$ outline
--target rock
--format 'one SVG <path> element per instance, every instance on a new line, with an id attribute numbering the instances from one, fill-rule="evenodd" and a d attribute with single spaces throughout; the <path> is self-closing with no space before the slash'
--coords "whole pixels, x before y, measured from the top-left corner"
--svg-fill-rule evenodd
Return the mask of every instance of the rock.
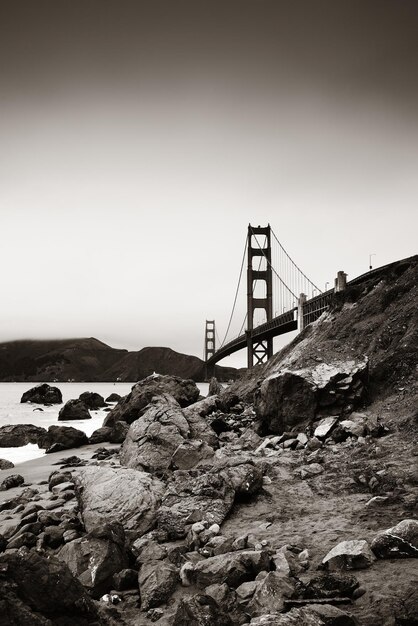
<path id="1" fill-rule="evenodd" d="M 93 624 L 98 622 L 98 615 L 94 604 L 88 596 L 79 581 L 75 579 L 66 565 L 51 555 L 47 559 L 35 551 L 22 549 L 18 551 L 8 551 L 0 555 L 0 570 L 7 573 L 6 577 L 0 577 L 0 614 L 8 618 L 7 623 L 22 626 L 47 626 L 52 623 L 61 623 L 70 626 Z"/>
<path id="2" fill-rule="evenodd" d="M 0 427 L 0 447 L 17 447 L 24 446 L 30 443 L 33 444 L 37 444 L 39 439 L 46 434 L 47 431 L 43 428 L 30 424 L 19 424 L 15 425 L 6 425 Z"/>
<path id="3" fill-rule="evenodd" d="M 7 547 L 8 550 L 21 548 L 25 546 L 29 548 L 35 546 L 37 539 L 35 533 L 29 532 L 23 532 L 18 535 L 14 537 L 8 542 Z"/>
<path id="4" fill-rule="evenodd" d="M 61 392 L 57 387 L 53 387 L 45 383 L 32 388 L 23 394 L 20 402 L 23 403 L 29 402 L 33 403 L 46 405 L 55 404 L 62 404 L 62 396 Z"/>
<path id="5" fill-rule="evenodd" d="M 162 504 L 157 514 L 157 522 L 158 528 L 167 539 L 179 539 L 184 537 L 188 530 L 187 526 L 199 521 L 206 520 L 210 526 L 214 523 L 221 524 L 231 509 L 234 501 L 235 491 L 230 481 L 225 474 L 205 472 L 201 470 L 191 470 L 187 471 L 179 470 L 174 472 L 163 497 Z"/>
<path id="6" fill-rule="evenodd" d="M 368 361 L 366 357 L 362 360 L 334 361 L 329 363 L 321 362 L 309 367 L 293 371 L 282 369 L 278 372 L 270 374 L 261 384 L 256 396 L 255 406 L 257 417 L 261 419 L 264 432 L 280 433 L 304 421 L 312 421 L 320 407 L 325 407 L 328 412 L 334 405 L 340 415 L 345 408 L 361 401 L 366 386 L 368 374 Z M 341 386 L 341 381 L 347 381 L 347 385 Z"/>
<path id="7" fill-rule="evenodd" d="M 249 612 L 253 615 L 261 615 L 267 612 L 277 611 L 278 612 L 282 611 L 284 607 L 284 601 L 292 596 L 294 589 L 288 578 L 276 571 L 268 572 L 265 577 L 258 581 L 255 591 L 249 606 Z"/>
<path id="8" fill-rule="evenodd" d="M 170 395 L 157 397 L 149 406 L 146 412 L 132 424 L 122 447 L 120 455 L 121 463 L 128 467 L 142 469 L 152 472 L 166 470 L 170 467 L 172 457 L 176 449 L 189 437 L 190 431 L 188 423 L 184 416 L 178 403 Z"/>
<path id="9" fill-rule="evenodd" d="M 175 469 L 179 469 L 186 470 L 191 469 L 200 463 L 200 461 L 210 458 L 214 455 L 214 450 L 203 441 L 198 441 L 192 440 L 190 441 L 185 441 L 177 447 L 172 456 L 171 461 L 171 466 Z"/>
<path id="10" fill-rule="evenodd" d="M 365 432 L 366 424 L 365 420 L 359 414 L 352 413 L 349 420 L 341 420 L 340 425 L 347 433 L 348 431 L 349 435 L 357 437 L 364 436 Z"/>
<path id="11" fill-rule="evenodd" d="M 364 540 L 350 540 L 341 542 L 334 547 L 324 558 L 322 562 L 329 570 L 342 569 L 364 569 L 370 567 L 373 563 L 375 558 L 369 547 L 368 543 Z"/>
<path id="12" fill-rule="evenodd" d="M 247 550 L 239 552 L 232 552 L 211 557 L 195 564 L 190 575 L 191 580 L 198 586 L 203 588 L 216 583 L 225 583 L 230 587 L 236 588 L 243 583 L 254 579 L 259 572 L 270 569 L 270 557 L 266 551 L 257 551 Z"/>
<path id="13" fill-rule="evenodd" d="M 85 404 L 88 409 L 92 410 L 96 410 L 106 406 L 104 398 L 99 394 L 95 392 L 85 392 L 79 395 L 79 399 Z"/>
<path id="14" fill-rule="evenodd" d="M 209 382 L 209 388 L 208 392 L 207 397 L 214 396 L 219 394 L 223 391 L 223 387 L 219 381 L 214 377 L 212 377 Z"/>
<path id="15" fill-rule="evenodd" d="M 322 419 L 314 431 L 314 436 L 319 439 L 325 439 L 331 432 L 333 428 L 334 428 L 338 421 L 337 417 L 331 417 L 333 416 Z"/>
<path id="16" fill-rule="evenodd" d="M 76 479 L 77 495 L 80 504 L 83 520 L 87 531 L 104 523 L 114 521 L 121 523 L 129 540 L 133 541 L 144 534 L 154 526 L 156 517 L 165 488 L 162 482 L 146 473 L 131 469 L 106 467 L 88 466 L 80 470 Z"/>
<path id="17" fill-rule="evenodd" d="M 357 626 L 358 622 L 349 614 L 329 604 L 310 604 L 309 606 L 298 608 L 293 608 L 287 613 L 281 615 L 274 613 L 257 617 L 251 620 L 250 625 L 253 626 Z"/>
<path id="18" fill-rule="evenodd" d="M 147 610 L 159 606 L 167 601 L 174 591 L 180 580 L 178 570 L 174 565 L 167 561 L 150 561 L 141 566 L 138 578 L 142 609 Z"/>
<path id="19" fill-rule="evenodd" d="M 12 474 L 14 475 L 10 475 L 3 480 L 0 485 L 0 490 L 3 491 L 20 486 L 24 483 L 24 477 L 19 474 Z"/>
<path id="20" fill-rule="evenodd" d="M 125 568 L 128 563 L 127 557 L 124 551 L 124 534 L 123 529 L 118 523 L 114 522 L 98 528 L 82 537 L 64 545 L 59 552 L 59 556 L 68 566 L 73 575 L 79 579 L 83 586 L 94 598 L 98 598 L 111 589 L 114 574 Z"/>
<path id="21" fill-rule="evenodd" d="M 264 429 L 268 432 L 280 434 L 285 430 L 294 426 L 304 420 L 310 420 L 314 418 L 317 404 L 315 391 L 310 383 L 302 376 L 288 371 L 276 375 L 268 376 L 261 384 L 259 392 L 256 398 L 255 406 L 257 415 L 262 421 Z"/>
<path id="22" fill-rule="evenodd" d="M 323 599 L 341 597 L 352 597 L 355 591 L 359 586 L 357 579 L 351 575 L 343 574 L 334 572 L 312 578 L 303 588 L 303 590 L 298 589 L 298 594 L 301 598 L 314 599 L 312 598 Z"/>
<path id="23" fill-rule="evenodd" d="M 111 430 L 109 437 L 109 443 L 123 443 L 127 435 L 129 429 L 129 425 L 123 421 L 117 421 Z"/>
<path id="24" fill-rule="evenodd" d="M 38 444 L 40 448 L 46 448 L 46 453 L 50 453 L 54 450 L 52 448 L 54 445 L 56 449 L 58 445 L 60 450 L 75 448 L 88 444 L 88 439 L 86 435 L 83 431 L 72 427 L 51 425 L 45 435 L 39 438 Z"/>
<path id="25" fill-rule="evenodd" d="M 181 456 L 178 451 L 179 446 L 184 446 L 183 451 L 188 450 L 188 456 L 184 460 L 184 465 L 200 462 L 200 453 L 210 457 L 214 452 L 203 442 L 194 442 L 190 440 L 191 430 L 189 423 L 176 400 L 172 396 L 163 395 L 153 400 L 144 414 L 131 424 L 120 453 L 121 463 L 129 467 L 152 472 L 168 470 L 172 464 L 173 455 L 176 455 L 176 461 L 181 463 Z"/>
<path id="26" fill-rule="evenodd" d="M 106 398 L 105 402 L 107 403 L 111 403 L 118 402 L 120 399 L 121 401 L 122 396 L 121 396 L 117 393 L 113 392 Z"/>
<path id="27" fill-rule="evenodd" d="M 378 534 L 372 542 L 371 547 L 372 551 L 377 557 L 382 559 L 389 558 L 406 558 L 413 557 L 418 558 L 418 521 L 413 519 L 405 519 L 396 525 Z"/>
<path id="28" fill-rule="evenodd" d="M 300 469 L 300 474 L 302 479 L 312 478 L 313 477 L 322 473 L 323 473 L 324 469 L 319 463 L 314 462 L 307 465 L 302 466 Z"/>
<path id="29" fill-rule="evenodd" d="M 57 485 L 70 482 L 72 480 L 72 476 L 71 472 L 62 472 L 57 470 L 51 473 L 48 479 L 49 490 L 52 491 L 53 488 Z"/>
<path id="30" fill-rule="evenodd" d="M 58 421 L 75 420 L 92 419 L 88 409 L 82 400 L 77 399 L 75 400 L 70 400 L 60 409 L 58 417 Z"/>
<path id="31" fill-rule="evenodd" d="M 0 459 L 0 470 L 6 469 L 10 469 L 15 467 L 15 466 L 11 461 L 4 459 Z"/>
<path id="32" fill-rule="evenodd" d="M 100 428 L 95 430 L 89 438 L 88 440 L 89 444 L 96 444 L 106 442 L 110 441 L 109 440 L 110 435 L 112 432 L 112 428 L 108 427 L 102 427 Z"/>
<path id="33" fill-rule="evenodd" d="M 233 626 L 228 614 L 226 614 L 212 597 L 208 595 L 195 595 L 182 598 L 179 603 L 171 626 L 221 626 Z"/>
<path id="34" fill-rule="evenodd" d="M 257 493 L 263 487 L 263 472 L 259 467 L 248 463 L 244 463 L 222 470 L 226 473 L 234 488 L 237 499 L 245 499 L 250 497 Z"/>
<path id="35" fill-rule="evenodd" d="M 155 396 L 170 395 L 179 403 L 180 407 L 185 407 L 198 400 L 200 393 L 198 387 L 192 380 L 184 380 L 178 377 L 174 376 L 151 375 L 135 384 L 132 389 L 131 393 L 124 397 L 119 402 L 106 417 L 102 426 L 113 426 L 117 420 L 125 421 L 130 424 L 140 417 L 143 413 L 145 408 Z"/>
<path id="36" fill-rule="evenodd" d="M 130 589 L 138 589 L 138 572 L 133 569 L 126 568 L 114 574 L 113 579 L 113 588 L 119 591 Z"/>

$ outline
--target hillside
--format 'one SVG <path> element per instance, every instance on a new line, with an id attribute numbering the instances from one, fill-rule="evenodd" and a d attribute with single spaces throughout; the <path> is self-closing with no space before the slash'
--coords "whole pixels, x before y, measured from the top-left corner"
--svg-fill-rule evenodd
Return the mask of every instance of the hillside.
<path id="1" fill-rule="evenodd" d="M 205 380 L 205 363 L 195 356 L 185 355 L 163 347 L 148 347 L 136 352 L 113 348 L 94 338 L 83 338 L 81 339 L 49 340 L 24 340 L 0 343 L 0 381 L 68 381 L 66 380 L 104 382 L 118 379 L 129 382 L 139 380 L 155 372 L 176 375 L 198 381 Z M 236 378 L 237 372 L 234 368 L 216 367 L 216 376 L 221 380 L 228 380 Z"/>

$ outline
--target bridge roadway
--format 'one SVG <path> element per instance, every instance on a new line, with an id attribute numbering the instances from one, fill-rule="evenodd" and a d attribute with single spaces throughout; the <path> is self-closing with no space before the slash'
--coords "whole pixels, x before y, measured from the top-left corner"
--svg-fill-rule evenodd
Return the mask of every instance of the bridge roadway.
<path id="1" fill-rule="evenodd" d="M 270 321 L 258 326 L 252 330 L 251 337 L 252 341 L 263 340 L 290 332 L 298 329 L 297 311 L 296 307 L 276 317 Z M 329 305 L 333 298 L 334 294 L 334 289 L 330 289 L 306 301 L 304 305 L 304 327 L 317 319 Z M 208 366 L 212 366 L 229 355 L 247 347 L 247 334 L 245 333 L 232 340 L 218 349 L 212 357 L 206 362 Z M 409 261 L 416 257 L 410 257 L 371 270 L 347 282 L 347 287 L 361 284 L 372 278 L 379 280 L 391 267 Z"/>

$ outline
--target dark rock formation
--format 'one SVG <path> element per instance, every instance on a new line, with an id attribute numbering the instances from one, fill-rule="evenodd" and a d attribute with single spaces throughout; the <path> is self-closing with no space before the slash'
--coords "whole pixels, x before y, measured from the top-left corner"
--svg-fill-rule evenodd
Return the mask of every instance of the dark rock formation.
<path id="1" fill-rule="evenodd" d="M 60 411 L 58 417 L 59 421 L 75 420 L 92 419 L 88 409 L 83 401 L 78 399 L 68 401 Z"/>
<path id="2" fill-rule="evenodd" d="M 351 411 L 364 397 L 368 375 L 368 359 L 328 363 L 322 363 L 296 371 L 281 370 L 277 373 L 269 375 L 262 383 L 256 398 L 256 410 L 258 416 L 262 421 L 265 432 L 280 433 L 293 427 L 302 422 L 312 422 L 318 414 L 343 414 L 346 410 Z"/>
<path id="3" fill-rule="evenodd" d="M 106 593 L 112 588 L 114 574 L 127 566 L 128 560 L 124 550 L 124 530 L 118 523 L 112 523 L 95 529 L 86 535 L 63 546 L 59 553 L 59 558 L 65 562 L 74 576 L 79 579 L 83 586 L 95 599 Z"/>
<path id="4" fill-rule="evenodd" d="M 174 591 L 180 579 L 179 578 L 178 570 L 174 565 L 167 561 L 150 561 L 141 566 L 138 579 L 141 599 L 141 605 L 144 610 L 156 607 L 167 601 Z"/>
<path id="5" fill-rule="evenodd" d="M 418 521 L 413 519 L 405 519 L 395 526 L 380 533 L 371 543 L 371 548 L 374 554 L 379 558 L 408 558 L 413 557 L 418 558 Z"/>
<path id="6" fill-rule="evenodd" d="M 106 417 L 102 426 L 113 426 L 116 421 L 125 421 L 130 424 L 137 419 L 143 414 L 145 408 L 154 397 L 166 394 L 173 396 L 182 408 L 191 404 L 197 400 L 199 396 L 199 390 L 195 383 L 191 380 L 184 380 L 175 376 L 169 376 L 151 375 L 134 385 L 130 394 L 120 400 L 119 402 Z"/>
<path id="7" fill-rule="evenodd" d="M 19 486 L 24 483 L 24 477 L 19 474 L 8 475 L 1 483 L 0 486 L 0 490 L 2 491 L 10 489 Z"/>
<path id="8" fill-rule="evenodd" d="M 0 614 L 4 624 L 13 624 L 21 626 L 47 626 L 52 623 L 63 624 L 70 626 L 85 626 L 96 623 L 98 619 L 97 609 L 86 593 L 80 582 L 75 579 L 66 565 L 52 556 L 46 558 L 34 551 L 20 550 L 18 551 L 8 551 L 0 555 L 0 571 L 6 574 L 0 577 Z"/>
<path id="9" fill-rule="evenodd" d="M 113 392 L 106 398 L 105 402 L 107 403 L 111 403 L 118 402 L 122 397 L 120 394 Z"/>
<path id="10" fill-rule="evenodd" d="M 29 443 L 34 444 L 38 443 L 39 439 L 46 435 L 47 431 L 43 428 L 30 424 L 19 424 L 15 425 L 0 426 L 0 447 L 18 447 L 26 445 Z"/>
<path id="11" fill-rule="evenodd" d="M 154 526 L 156 519 L 156 514 L 159 507 L 164 490 L 164 485 L 157 479 L 143 472 L 126 468 L 96 467 L 92 466 L 81 469 L 76 481 L 78 487 L 77 496 L 80 504 L 83 520 L 87 531 L 93 530 L 97 526 L 114 521 L 121 523 L 128 538 L 132 541 L 141 536 Z"/>
<path id="12" fill-rule="evenodd" d="M 126 422 L 122 421 L 117 421 L 111 429 L 108 441 L 111 443 L 123 443 L 126 437 L 129 430 L 129 426 Z"/>
<path id="13" fill-rule="evenodd" d="M 45 435 L 39 438 L 38 442 L 39 448 L 45 448 L 47 453 L 52 452 L 51 448 L 54 446 L 54 451 L 69 449 L 87 445 L 88 441 L 86 434 L 82 431 L 72 427 L 62 426 L 56 426 L 54 425 L 49 427 Z"/>
<path id="14" fill-rule="evenodd" d="M 112 428 L 108 427 L 102 427 L 100 428 L 95 430 L 89 438 L 88 441 L 91 444 L 96 444 L 105 442 L 109 441 L 109 437 L 112 431 Z"/>
<path id="15" fill-rule="evenodd" d="M 85 392 L 79 395 L 79 399 L 86 405 L 88 409 L 93 410 L 99 409 L 106 406 L 104 398 L 99 394 L 95 392 Z"/>
<path id="16" fill-rule="evenodd" d="M 4 459 L 0 459 L 0 470 L 9 469 L 13 468 L 14 466 L 14 465 L 11 461 Z"/>
<path id="17" fill-rule="evenodd" d="M 209 382 L 209 387 L 207 397 L 217 395 L 221 393 L 223 389 L 223 387 L 219 381 L 214 377 L 212 377 Z"/>
<path id="18" fill-rule="evenodd" d="M 31 402 L 32 403 L 47 405 L 52 404 L 62 404 L 62 393 L 57 387 L 53 387 L 45 383 L 32 388 L 23 394 L 21 399 L 21 403 Z"/>

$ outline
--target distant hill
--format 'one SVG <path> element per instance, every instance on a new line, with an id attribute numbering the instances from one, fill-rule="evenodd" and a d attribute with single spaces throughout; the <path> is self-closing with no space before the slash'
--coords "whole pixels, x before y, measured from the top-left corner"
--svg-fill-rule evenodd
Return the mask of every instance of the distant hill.
<path id="1" fill-rule="evenodd" d="M 0 343 L 0 381 L 54 381 L 114 381 L 118 379 L 129 382 L 139 380 L 155 372 L 162 374 L 169 374 L 200 381 L 205 380 L 205 363 L 198 357 L 182 354 L 165 347 L 148 347 L 136 352 L 113 348 L 95 338 L 83 338 L 81 339 L 49 340 L 22 340 Z M 219 380 L 225 381 L 237 378 L 238 369 L 215 366 L 215 374 Z"/>

